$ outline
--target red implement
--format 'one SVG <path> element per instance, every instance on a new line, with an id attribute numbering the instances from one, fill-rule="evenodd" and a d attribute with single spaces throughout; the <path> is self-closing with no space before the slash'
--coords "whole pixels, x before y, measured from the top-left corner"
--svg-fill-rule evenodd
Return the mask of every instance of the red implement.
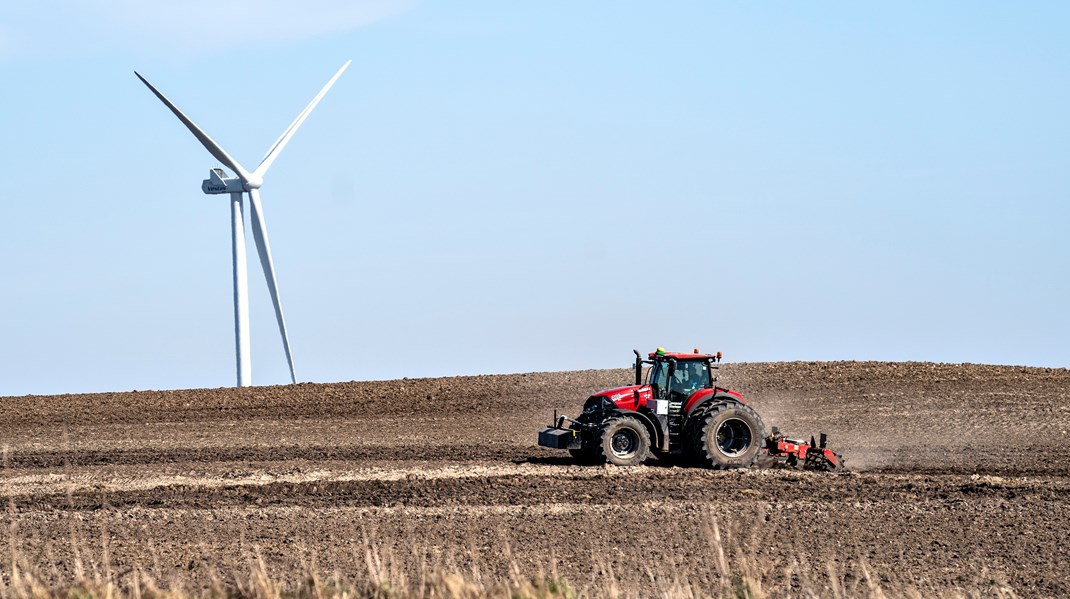
<path id="1" fill-rule="evenodd" d="M 812 436 L 808 443 L 803 440 L 790 439 L 779 433 L 777 428 L 773 427 L 771 435 L 766 438 L 765 449 L 766 454 L 778 462 L 791 467 L 801 467 L 807 470 L 836 471 L 843 470 L 845 461 L 841 455 L 827 448 L 827 437 L 824 433 L 820 433 L 820 440 L 817 444 Z"/>

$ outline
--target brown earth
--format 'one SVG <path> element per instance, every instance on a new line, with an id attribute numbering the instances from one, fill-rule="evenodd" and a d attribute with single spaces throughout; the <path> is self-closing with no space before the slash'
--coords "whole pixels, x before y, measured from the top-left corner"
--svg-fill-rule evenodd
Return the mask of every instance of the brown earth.
<path id="1" fill-rule="evenodd" d="M 833 446 L 847 457 L 850 473 L 832 475 L 780 470 L 710 471 L 651 462 L 639 468 L 579 467 L 533 441 L 555 407 L 574 415 L 590 391 L 628 383 L 629 370 L 592 371 L 223 389 L 0 398 L 0 441 L 6 448 L 0 485 L 9 500 L 0 542 L 34 565 L 47 582 L 62 583 L 83 567 L 119 578 L 142 571 L 159 580 L 203 587 L 215 575 L 241 569 L 257 554 L 284 581 L 312 568 L 326 573 L 368 568 L 368 553 L 381 558 L 401 576 L 416 577 L 438 563 L 492 577 L 556 572 L 581 587 L 601 588 L 610 572 L 627 594 L 648 595 L 682 579 L 698 587 L 725 567 L 717 555 L 726 548 L 733 568 L 754 573 L 777 595 L 809 585 L 820 590 L 832 579 L 857 584 L 863 565 L 885 586 L 934 590 L 1010 588 L 1024 597 L 1070 595 L 1070 499 L 1070 370 L 920 363 L 837 362 L 725 364 L 720 383 L 745 394 L 768 424 L 800 436 L 828 432 Z M 0 560 L 0 575 L 10 580 L 12 560 Z"/>

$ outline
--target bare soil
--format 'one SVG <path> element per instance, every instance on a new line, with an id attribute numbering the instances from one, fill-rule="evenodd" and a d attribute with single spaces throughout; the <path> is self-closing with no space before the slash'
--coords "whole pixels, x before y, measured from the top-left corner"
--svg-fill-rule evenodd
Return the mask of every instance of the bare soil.
<path id="1" fill-rule="evenodd" d="M 781 470 L 710 471 L 651 461 L 638 468 L 575 467 L 560 453 L 535 446 L 536 434 L 555 408 L 574 415 L 591 391 L 629 383 L 628 370 L 566 372 L 267 387 L 0 398 L 0 443 L 6 447 L 0 486 L 8 502 L 0 544 L 36 563 L 45 581 L 64 582 L 80 567 L 108 569 L 117 577 L 137 571 L 195 586 L 258 555 L 282 578 L 314 567 L 325 572 L 364 568 L 369 547 L 415 577 L 429 563 L 447 563 L 501 577 L 515 564 L 531 576 L 554 571 L 578 585 L 593 584 L 610 572 L 637 593 L 660 577 L 693 576 L 713 566 L 722 534 L 749 568 L 772 574 L 790 565 L 794 572 L 784 588 L 827 575 L 830 565 L 849 581 L 860 562 L 887 584 L 940 591 L 1005 583 L 1022 596 L 1070 595 L 1070 493 L 1070 370 L 962 364 L 839 362 L 724 364 L 720 384 L 745 394 L 767 423 L 799 436 L 828 432 L 832 446 L 846 455 L 849 472 L 835 475 Z M 1 559 L 0 576 L 11 577 L 11 566 Z"/>

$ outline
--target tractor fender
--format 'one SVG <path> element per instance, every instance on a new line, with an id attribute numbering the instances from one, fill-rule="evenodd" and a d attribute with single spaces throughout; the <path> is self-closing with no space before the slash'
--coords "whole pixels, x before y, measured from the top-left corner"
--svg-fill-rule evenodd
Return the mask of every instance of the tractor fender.
<path id="1" fill-rule="evenodd" d="M 667 445 L 665 442 L 666 436 L 660 425 L 648 414 L 642 412 L 631 410 L 617 408 L 609 412 L 606 416 L 611 416 L 616 415 L 633 417 L 640 421 L 647 429 L 654 447 L 658 449 L 662 449 Z"/>
<path id="2" fill-rule="evenodd" d="M 688 418 L 693 414 L 713 404 L 725 402 L 735 403 L 747 405 L 741 394 L 725 389 L 717 388 L 704 393 L 700 391 L 692 395 L 687 402 L 684 412 Z"/>

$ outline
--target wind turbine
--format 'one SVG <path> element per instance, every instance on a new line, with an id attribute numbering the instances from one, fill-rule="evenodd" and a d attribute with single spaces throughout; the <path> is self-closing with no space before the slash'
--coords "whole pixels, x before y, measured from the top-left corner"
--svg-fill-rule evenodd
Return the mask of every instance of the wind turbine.
<path id="1" fill-rule="evenodd" d="M 274 143 L 256 169 L 250 172 L 234 159 L 158 90 L 135 70 L 135 75 L 157 96 L 215 158 L 237 175 L 231 178 L 220 168 L 212 168 L 208 179 L 202 182 L 202 191 L 206 194 L 230 194 L 231 202 L 235 335 L 238 387 L 251 385 L 251 373 L 247 263 L 244 218 L 244 194 L 248 192 L 251 208 L 253 237 L 271 296 L 288 364 L 292 382 L 296 383 L 296 376 L 274 269 L 259 190 L 263 183 L 264 176 L 281 151 L 351 62 L 347 61 L 334 75 Z"/>

